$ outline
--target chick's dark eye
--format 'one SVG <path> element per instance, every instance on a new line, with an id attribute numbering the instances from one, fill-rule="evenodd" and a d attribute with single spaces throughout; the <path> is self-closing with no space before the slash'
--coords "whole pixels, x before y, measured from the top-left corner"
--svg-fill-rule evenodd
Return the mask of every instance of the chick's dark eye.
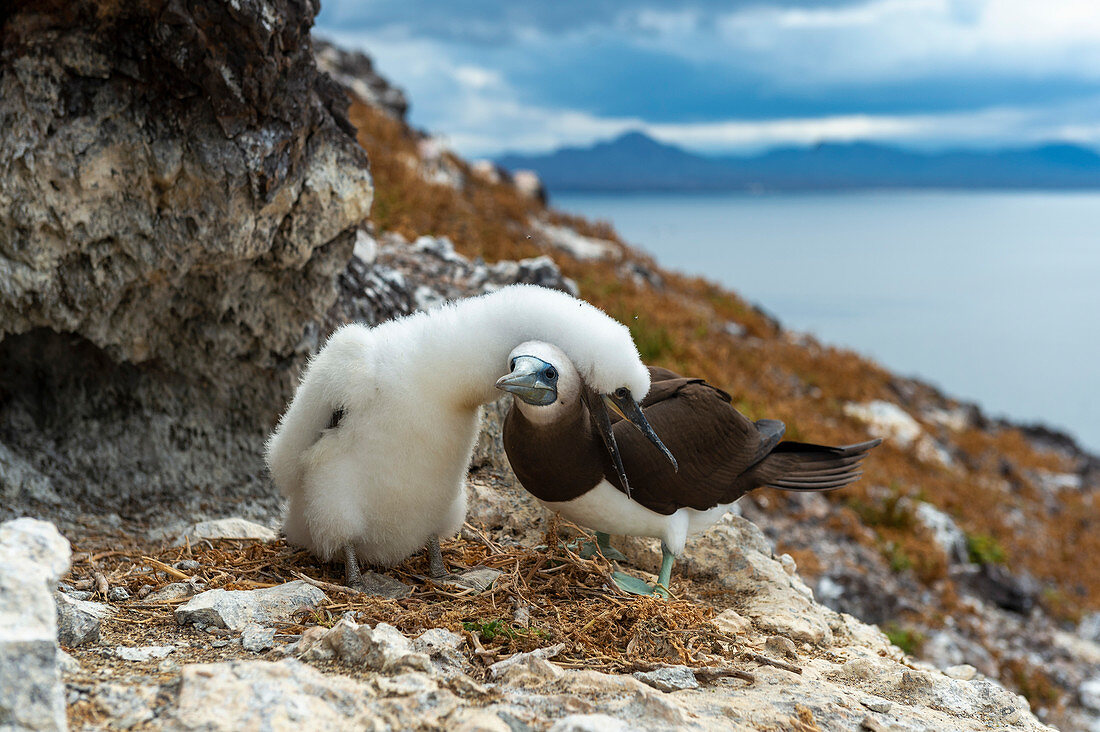
<path id="1" fill-rule="evenodd" d="M 619 387 L 615 392 L 615 396 L 621 398 L 625 398 L 628 394 L 628 390 L 624 387 Z"/>
<path id="2" fill-rule="evenodd" d="M 515 368 L 516 358 L 515 360 L 514 358 L 510 360 L 509 365 L 509 370 L 514 372 Z"/>
<path id="3" fill-rule="evenodd" d="M 545 369 L 544 373 L 545 377 L 549 380 L 553 380 L 557 378 L 558 374 L 554 367 L 550 366 Z"/>

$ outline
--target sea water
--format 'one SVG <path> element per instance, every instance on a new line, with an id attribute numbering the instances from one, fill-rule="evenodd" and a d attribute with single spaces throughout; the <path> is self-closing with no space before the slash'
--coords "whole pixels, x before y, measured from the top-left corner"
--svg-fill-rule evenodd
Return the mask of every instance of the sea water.
<path id="1" fill-rule="evenodd" d="M 1024 422 L 1042 422 L 1069 432 L 1096 454 L 1100 446 L 1100 192 L 886 192 L 855 193 L 743 194 L 555 194 L 550 202 L 559 209 L 610 222 L 626 241 L 652 253 L 663 266 L 720 281 L 773 314 L 788 328 L 812 333 L 822 340 L 867 354 L 893 371 L 929 380 L 953 396 L 978 403 L 989 413 Z"/>

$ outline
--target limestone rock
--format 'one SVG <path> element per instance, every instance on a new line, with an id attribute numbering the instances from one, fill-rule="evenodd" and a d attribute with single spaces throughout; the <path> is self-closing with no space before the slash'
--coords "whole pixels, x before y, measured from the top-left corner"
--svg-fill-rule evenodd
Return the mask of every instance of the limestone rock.
<path id="1" fill-rule="evenodd" d="M 59 592 L 54 594 L 57 612 L 58 641 L 66 647 L 74 647 L 99 641 L 101 621 L 115 612 L 109 605 L 91 601 L 75 599 L 64 593 Z"/>
<path id="2" fill-rule="evenodd" d="M 254 652 L 261 652 L 272 648 L 274 645 L 275 628 L 268 628 L 255 624 L 249 624 L 243 629 L 241 637 L 242 648 L 247 651 Z"/>
<path id="3" fill-rule="evenodd" d="M 297 580 L 274 587 L 245 591 L 209 590 L 194 597 L 175 611 L 176 621 L 182 625 L 191 623 L 240 630 L 250 623 L 266 623 L 287 618 L 294 612 L 303 607 L 311 608 L 328 598 L 323 591 L 301 580 Z"/>
<path id="4" fill-rule="evenodd" d="M 627 732 L 633 728 L 621 720 L 605 714 L 585 714 L 583 715 L 569 715 L 559 720 L 550 728 L 550 732 Z"/>
<path id="5" fill-rule="evenodd" d="M 393 626 L 379 622 L 373 629 L 368 625 L 359 625 L 348 617 L 343 617 L 330 630 L 310 628 L 303 636 L 296 651 L 304 660 L 324 660 L 335 658 L 345 665 L 360 666 L 382 672 L 394 672 L 413 669 L 431 673 L 433 667 L 427 654 L 414 650 L 412 642 Z"/>
<path id="6" fill-rule="evenodd" d="M 120 659 L 127 661 L 139 663 L 163 659 L 176 650 L 174 646 L 142 646 L 138 647 L 118 646 L 113 649 L 113 654 Z"/>
<path id="7" fill-rule="evenodd" d="M 69 543 L 47 522 L 24 518 L 0 524 L 0 729 L 63 730 L 66 724 L 60 653 L 57 642 L 56 611 L 51 591 L 70 563 Z"/>
<path id="8" fill-rule="evenodd" d="M 533 651 L 522 653 L 518 653 L 505 660 L 494 663 L 489 668 L 490 679 L 503 679 L 510 669 L 527 669 L 536 674 L 547 678 L 556 676 L 553 672 L 547 670 L 545 666 L 554 666 L 549 664 L 542 665 L 534 662 L 544 661 L 555 656 L 565 648 L 565 643 L 560 643 L 553 646 L 537 649 Z M 557 671 L 561 671 L 557 667 L 553 667 Z"/>
<path id="9" fill-rule="evenodd" d="M 651 671 L 633 673 L 635 678 L 660 691 L 669 692 L 681 690 L 698 688 L 699 684 L 690 668 L 681 665 L 664 667 Z"/>
<path id="10" fill-rule="evenodd" d="M 0 405 L 0 497 L 69 507 L 73 499 L 102 513 L 105 506 L 155 512 L 148 500 L 231 488 L 239 497 L 271 496 L 258 471 L 263 439 L 309 350 L 309 337 L 337 297 L 336 278 L 351 256 L 355 232 L 369 212 L 373 191 L 366 157 L 347 118 L 345 91 L 315 67 L 309 31 L 318 4 L 277 0 L 109 3 L 101 0 L 76 0 L 64 3 L 19 3 L 4 12 L 4 51 L 0 64 L 0 296 L 0 387 L 8 397 Z"/>
<path id="11" fill-rule="evenodd" d="M 110 718 L 113 727 L 128 729 L 153 719 L 155 715 L 156 687 L 110 683 L 98 685 L 94 693 L 94 700 L 97 707 Z"/>
<path id="12" fill-rule="evenodd" d="M 176 541 L 176 545 L 183 545 L 187 539 L 192 543 L 204 539 L 253 539 L 263 541 L 274 541 L 277 537 L 276 532 L 268 527 L 237 517 L 231 517 L 215 520 L 199 522 L 188 528 Z"/>
<path id="13" fill-rule="evenodd" d="M 369 685 L 336 675 L 325 675 L 295 660 L 289 659 L 276 663 L 257 661 L 188 665 L 183 668 L 173 715 L 180 728 L 232 732 L 247 729 L 298 730 L 308 720 L 309 726 L 318 729 L 352 729 L 373 730 L 383 728 L 372 704 L 375 695 Z"/>

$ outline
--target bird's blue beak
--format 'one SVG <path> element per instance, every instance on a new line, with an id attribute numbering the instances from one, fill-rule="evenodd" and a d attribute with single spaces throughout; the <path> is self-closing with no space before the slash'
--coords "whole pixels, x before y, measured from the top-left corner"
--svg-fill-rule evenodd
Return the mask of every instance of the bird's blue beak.
<path id="1" fill-rule="evenodd" d="M 553 403 L 558 395 L 555 384 L 544 376 L 550 364 L 532 356 L 518 356 L 513 360 L 511 373 L 500 378 L 495 384 L 496 388 L 509 392 L 526 403 L 536 406 L 545 406 Z"/>

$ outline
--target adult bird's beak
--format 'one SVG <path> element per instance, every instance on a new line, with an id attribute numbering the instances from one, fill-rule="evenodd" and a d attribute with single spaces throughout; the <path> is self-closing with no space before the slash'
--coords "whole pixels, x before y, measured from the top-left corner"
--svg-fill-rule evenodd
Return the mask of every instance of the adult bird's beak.
<path id="1" fill-rule="evenodd" d="M 662 452 L 672 465 L 674 470 L 678 471 L 678 463 L 673 455 L 656 434 L 647 420 L 641 407 L 628 390 L 624 390 L 622 395 L 617 394 L 601 395 L 603 400 L 608 407 L 633 424 L 651 442 Z"/>
<path id="2" fill-rule="evenodd" d="M 557 399 L 557 391 L 555 386 L 543 377 L 543 372 L 547 364 L 540 359 L 530 356 L 520 356 L 515 358 L 512 371 L 498 380 L 495 384 L 496 388 L 509 392 L 529 404 L 537 406 L 543 406 L 551 404 Z"/>
<path id="3" fill-rule="evenodd" d="M 627 496 L 631 498 L 631 491 L 614 434 L 609 412 L 609 409 L 615 412 L 638 428 L 647 438 L 657 446 L 673 465 L 674 469 L 678 470 L 677 462 L 668 449 L 654 432 L 640 406 L 627 391 L 623 396 L 601 394 L 599 399 L 590 401 L 591 409 L 600 435 L 612 458 Z"/>

